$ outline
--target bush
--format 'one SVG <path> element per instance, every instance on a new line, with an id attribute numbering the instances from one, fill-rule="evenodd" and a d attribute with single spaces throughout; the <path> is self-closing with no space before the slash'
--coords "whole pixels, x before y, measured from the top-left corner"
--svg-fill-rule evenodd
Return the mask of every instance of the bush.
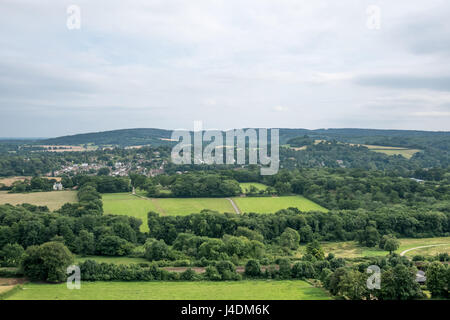
<path id="1" fill-rule="evenodd" d="M 188 269 L 180 274 L 180 280 L 191 281 L 196 279 L 196 275 L 195 271 L 190 268 L 188 268 Z"/>
<path id="2" fill-rule="evenodd" d="M 292 275 L 294 278 L 301 279 L 310 278 L 314 278 L 315 272 L 315 271 L 314 267 L 312 263 L 308 261 L 302 261 L 295 263 L 293 267 L 292 268 Z"/>
<path id="3" fill-rule="evenodd" d="M 261 268 L 259 262 L 255 260 L 249 260 L 245 266 L 245 275 L 249 276 L 250 277 L 257 277 L 261 276 Z"/>
<path id="4" fill-rule="evenodd" d="M 67 277 L 66 272 L 67 268 L 73 261 L 73 256 L 67 247 L 63 244 L 59 242 L 48 242 L 38 246 L 31 246 L 27 248 L 24 258 L 22 262 L 22 267 L 25 275 L 32 280 L 38 280 L 52 282 L 63 282 Z"/>

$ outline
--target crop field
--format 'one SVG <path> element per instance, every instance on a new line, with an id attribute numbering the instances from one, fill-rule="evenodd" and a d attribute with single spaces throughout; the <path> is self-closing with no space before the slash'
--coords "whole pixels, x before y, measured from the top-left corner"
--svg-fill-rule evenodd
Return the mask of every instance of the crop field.
<path id="1" fill-rule="evenodd" d="M 438 237 L 434 238 L 413 239 L 409 238 L 400 239 L 400 248 L 395 252 L 399 254 L 406 250 L 418 247 L 439 244 L 449 244 L 445 245 L 425 248 L 420 248 L 409 251 L 404 255 L 411 257 L 415 255 L 421 255 L 428 256 L 446 252 L 450 254 L 450 237 Z M 361 246 L 355 241 L 346 241 L 342 242 L 325 242 L 321 244 L 326 254 L 332 252 L 336 257 L 349 258 L 383 256 L 387 255 L 388 252 L 378 248 L 378 246 L 372 248 Z M 304 253 L 305 246 L 301 246 L 299 252 Z"/>
<path id="2" fill-rule="evenodd" d="M 389 155 L 400 155 L 408 159 L 409 159 L 416 153 L 422 151 L 418 149 L 413 149 L 397 147 L 380 146 L 374 145 L 363 145 L 372 151 L 377 152 L 383 153 Z"/>
<path id="3" fill-rule="evenodd" d="M 327 212 L 328 210 L 317 204 L 301 196 L 282 196 L 280 197 L 237 197 L 233 199 L 239 208 L 241 212 L 246 213 L 252 212 L 257 213 L 273 213 L 277 211 L 291 207 L 295 207 L 304 212 L 311 211 L 318 211 Z"/>
<path id="4" fill-rule="evenodd" d="M 222 198 L 147 198 L 125 193 L 120 193 L 116 194 L 102 194 L 104 214 L 130 215 L 140 219 L 144 222 L 141 227 L 141 231 L 148 231 L 147 220 L 147 212 L 154 211 L 162 215 L 185 215 L 193 213 L 198 213 L 204 209 L 214 210 L 220 212 L 235 212 L 229 200 Z"/>
<path id="5" fill-rule="evenodd" d="M 14 176 L 10 177 L 0 178 L 0 185 L 2 184 L 8 187 L 12 185 L 14 182 L 19 181 L 31 180 L 32 177 L 28 176 Z M 61 181 L 62 178 L 60 177 L 42 177 L 42 178 L 55 180 L 57 181 Z"/>
<path id="6" fill-rule="evenodd" d="M 261 183 L 252 182 L 250 183 L 240 183 L 240 186 L 242 190 L 244 193 L 248 193 L 250 189 L 251 186 L 254 186 L 258 191 L 262 190 L 266 190 L 267 188 L 267 186 L 266 185 Z"/>
<path id="7" fill-rule="evenodd" d="M 135 300 L 210 300 L 277 300 L 326 300 L 331 298 L 323 289 L 313 287 L 305 281 L 297 280 L 275 281 L 257 280 L 253 281 L 213 282 L 196 282 L 82 282 L 79 290 L 68 290 L 65 284 L 46 284 L 28 283 L 7 298 L 11 300 Z"/>
<path id="8" fill-rule="evenodd" d="M 75 191 L 61 191 L 43 192 L 21 193 L 14 193 L 10 194 L 5 191 L 0 192 L 0 204 L 8 204 L 15 205 L 25 203 L 41 206 L 47 206 L 51 210 L 55 210 L 60 208 L 63 204 L 68 203 L 73 203 L 78 201 Z"/>

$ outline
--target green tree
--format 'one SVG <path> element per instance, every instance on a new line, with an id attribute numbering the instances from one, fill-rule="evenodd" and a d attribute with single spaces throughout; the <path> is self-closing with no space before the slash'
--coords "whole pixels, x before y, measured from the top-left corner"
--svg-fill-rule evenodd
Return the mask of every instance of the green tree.
<path id="1" fill-rule="evenodd" d="M 450 287 L 449 281 L 450 267 L 439 262 L 435 261 L 428 266 L 426 273 L 426 284 L 427 288 L 431 293 L 433 297 L 449 297 L 449 285 Z"/>
<path id="2" fill-rule="evenodd" d="M 77 249 L 77 253 L 81 254 L 82 255 L 90 255 L 94 254 L 95 250 L 95 238 L 93 233 L 88 232 L 88 231 L 84 229 L 80 231 L 79 235 L 76 240 L 75 243 Z"/>
<path id="3" fill-rule="evenodd" d="M 300 236 L 297 231 L 289 227 L 285 229 L 285 231 L 281 234 L 280 239 L 280 245 L 286 248 L 288 248 L 294 250 L 298 248 L 300 240 Z"/>
<path id="4" fill-rule="evenodd" d="M 398 265 L 385 271 L 381 275 L 381 288 L 378 293 L 378 297 L 383 300 L 407 300 L 414 299 L 422 297 L 420 286 L 416 281 L 416 269 L 413 267 L 408 267 L 402 264 L 398 264 Z"/>
<path id="5" fill-rule="evenodd" d="M 12 244 L 6 244 L 0 251 L 0 265 L 2 265 L 6 267 L 14 267 L 19 265 L 23 257 L 25 251 L 24 251 L 23 247 L 16 243 Z"/>
<path id="6" fill-rule="evenodd" d="M 350 270 L 343 275 L 341 279 L 338 288 L 339 294 L 351 300 L 359 300 L 366 299 L 369 295 L 366 282 L 368 276 L 356 270 Z"/>
<path id="7" fill-rule="evenodd" d="M 66 246 L 59 242 L 48 242 L 38 246 L 31 246 L 26 250 L 24 258 L 22 262 L 22 268 L 26 276 L 32 280 L 36 280 L 52 282 L 62 282 L 67 278 L 66 271 L 68 266 L 72 263 L 74 259 L 72 254 Z"/>
<path id="8" fill-rule="evenodd" d="M 325 257 L 324 251 L 323 250 L 320 244 L 317 240 L 315 240 L 307 244 L 306 248 L 306 252 L 314 257 L 319 260 L 323 260 Z"/>
<path id="9" fill-rule="evenodd" d="M 256 260 L 251 259 L 250 261 L 249 259 L 245 266 L 245 275 L 252 277 L 257 277 L 261 275 L 261 268 L 259 262 Z"/>
<path id="10" fill-rule="evenodd" d="M 162 240 L 148 239 L 144 246 L 145 248 L 145 258 L 151 261 L 156 261 L 165 259 L 169 258 L 170 249 L 169 248 L 166 243 Z"/>

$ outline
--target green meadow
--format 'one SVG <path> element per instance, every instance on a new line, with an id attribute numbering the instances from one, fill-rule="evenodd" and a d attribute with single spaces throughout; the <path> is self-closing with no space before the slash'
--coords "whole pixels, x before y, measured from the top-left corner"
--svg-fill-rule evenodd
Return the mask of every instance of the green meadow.
<path id="1" fill-rule="evenodd" d="M 437 237 L 433 238 L 399 238 L 400 244 L 399 248 L 395 252 L 399 254 L 408 249 L 417 248 L 405 253 L 406 256 L 411 257 L 418 255 L 430 256 L 446 252 L 450 254 L 450 237 Z M 371 257 L 378 256 L 384 256 L 388 254 L 388 252 L 381 249 L 377 246 L 371 248 L 359 245 L 357 241 L 345 241 L 341 242 L 323 242 L 322 245 L 323 249 L 326 254 L 331 253 L 338 257 L 347 258 Z M 305 253 L 305 247 L 303 244 L 298 251 L 300 255 Z M 439 244 L 440 246 L 424 248 L 418 248 L 416 247 L 435 245 Z"/>
<path id="2" fill-rule="evenodd" d="M 244 193 L 248 193 L 250 191 L 250 187 L 253 186 L 259 191 L 262 190 L 266 190 L 267 188 L 267 186 L 265 184 L 253 182 L 249 182 L 251 183 L 241 183 L 239 184 L 241 188 Z"/>
<path id="3" fill-rule="evenodd" d="M 194 213 L 198 213 L 202 210 L 207 209 L 214 210 L 222 213 L 227 212 L 235 212 L 229 200 L 225 198 L 147 198 L 125 193 L 120 193 L 116 194 L 102 194 L 104 214 L 129 215 L 140 219 L 144 222 L 141 227 L 141 231 L 148 231 L 147 220 L 147 212 L 153 211 L 163 215 L 186 215 Z"/>
<path id="4" fill-rule="evenodd" d="M 79 290 L 68 290 L 65 284 L 47 284 L 29 283 L 25 284 L 6 299 L 13 300 L 279 300 L 326 300 L 331 298 L 323 289 L 313 287 L 305 281 L 297 280 L 275 281 L 255 280 L 253 281 L 215 282 L 204 281 L 195 282 L 82 282 Z"/>
<path id="5" fill-rule="evenodd" d="M 252 212 L 257 213 L 273 213 L 277 211 L 291 207 L 295 207 L 304 212 L 311 211 L 320 211 L 325 212 L 329 211 L 325 208 L 301 196 L 282 196 L 280 197 L 237 197 L 233 199 L 239 208 L 241 212 L 246 213 Z"/>

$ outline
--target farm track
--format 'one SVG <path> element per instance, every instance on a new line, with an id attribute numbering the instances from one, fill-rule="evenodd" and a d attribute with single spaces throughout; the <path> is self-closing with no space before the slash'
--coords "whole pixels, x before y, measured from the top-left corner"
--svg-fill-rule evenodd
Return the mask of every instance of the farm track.
<path id="1" fill-rule="evenodd" d="M 447 244 L 437 244 L 421 246 L 412 248 L 405 250 L 400 253 L 400 256 L 404 256 L 407 252 L 412 251 L 417 249 L 433 247 L 441 246 L 450 245 L 450 243 L 445 243 Z"/>
<path id="2" fill-rule="evenodd" d="M 142 199 L 149 201 L 151 201 L 155 206 L 162 214 L 162 215 L 166 215 L 166 214 L 165 210 L 161 207 L 159 205 L 157 200 L 152 198 L 152 199 L 142 196 L 136 194 L 132 194 L 135 196 Z"/>
<path id="3" fill-rule="evenodd" d="M 235 210 L 236 214 L 241 214 L 241 213 L 238 207 L 234 201 L 234 200 L 230 198 L 225 198 L 230 201 L 231 205 L 232 205 L 234 210 Z"/>

